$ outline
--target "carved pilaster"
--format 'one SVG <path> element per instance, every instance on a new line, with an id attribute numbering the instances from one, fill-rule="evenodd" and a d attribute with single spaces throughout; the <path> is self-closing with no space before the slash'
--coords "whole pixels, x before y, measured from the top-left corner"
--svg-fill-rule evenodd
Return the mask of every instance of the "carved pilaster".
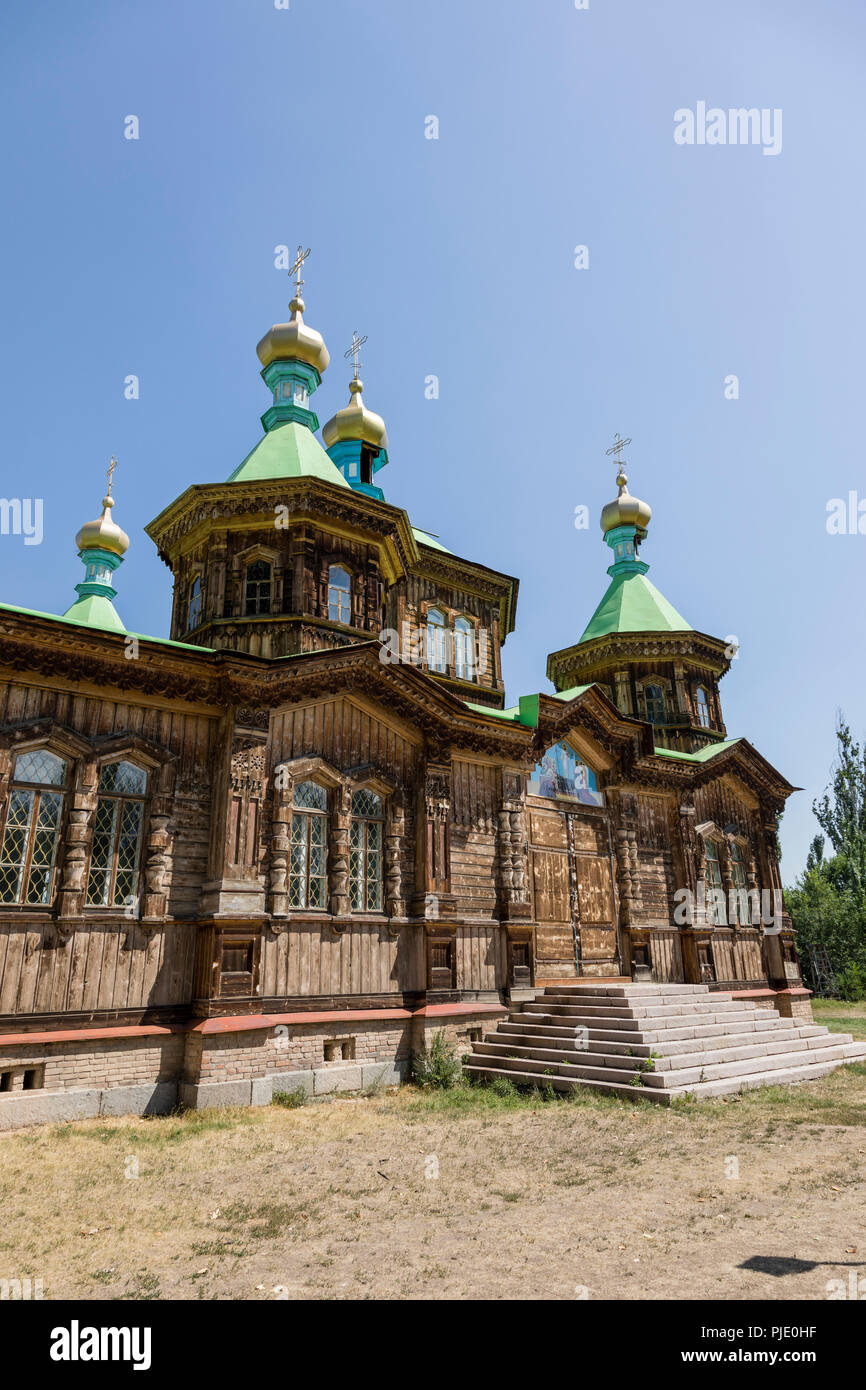
<path id="1" fill-rule="evenodd" d="M 144 877 L 145 887 L 142 906 L 142 918 L 144 922 L 162 919 L 167 915 L 168 901 L 168 876 L 171 857 L 172 834 L 170 830 L 175 770 L 173 764 L 166 764 L 159 772 L 151 775 L 158 778 L 158 789 L 152 803 L 144 852 Z"/>
<path id="2" fill-rule="evenodd" d="M 525 809 L 525 791 L 523 774 L 506 770 L 503 774 L 503 801 L 497 815 L 501 897 L 500 916 L 509 920 L 519 920 L 530 916 L 530 908 L 527 898 L 527 864 L 528 846 Z"/>
<path id="3" fill-rule="evenodd" d="M 293 783 L 287 769 L 283 766 L 276 769 L 271 829 L 271 846 L 269 866 L 270 909 L 274 918 L 286 918 L 288 911 L 288 899 L 287 882 L 291 824 Z"/>
<path id="4" fill-rule="evenodd" d="M 97 804 L 98 768 L 95 759 L 85 759 L 78 766 L 78 775 L 71 794 L 61 871 L 60 888 L 58 894 L 58 924 L 61 929 L 64 922 L 69 923 L 84 916 L 87 868 L 91 848 L 94 812 Z"/>
<path id="5" fill-rule="evenodd" d="M 331 793 L 332 805 L 330 820 L 330 841 L 328 859 L 328 875 L 329 909 L 335 919 L 349 918 L 351 907 L 349 885 L 349 841 L 351 810 L 351 794 L 348 785 L 336 789 Z"/>
<path id="6" fill-rule="evenodd" d="M 403 892 L 401 860 L 405 833 L 405 818 L 402 805 L 395 794 L 390 800 L 387 815 L 384 850 L 385 894 L 385 910 L 388 916 L 394 918 L 403 918 L 406 914 L 406 904 Z"/>

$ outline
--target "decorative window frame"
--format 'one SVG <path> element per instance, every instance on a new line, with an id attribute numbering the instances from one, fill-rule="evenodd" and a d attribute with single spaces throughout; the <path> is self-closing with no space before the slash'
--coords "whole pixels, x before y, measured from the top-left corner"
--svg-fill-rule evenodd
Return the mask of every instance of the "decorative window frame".
<path id="1" fill-rule="evenodd" d="M 635 679 L 635 691 L 638 713 L 637 717 L 644 722 L 649 722 L 646 707 L 645 692 L 646 686 L 656 686 L 661 689 L 665 706 L 665 723 L 669 721 L 676 709 L 673 693 L 673 686 L 670 678 L 657 674 L 648 674 Z M 653 723 L 652 727 L 663 727 Z"/>
<path id="2" fill-rule="evenodd" d="M 70 775 L 61 827 L 53 901 L 41 912 L 55 919 L 55 939 L 45 944 L 65 945 L 76 926 L 83 925 L 85 914 L 103 918 L 121 916 L 140 923 L 144 931 L 150 930 L 167 916 L 167 876 L 170 864 L 173 836 L 171 828 L 175 774 L 176 754 L 171 750 L 126 730 L 90 741 L 68 726 L 46 719 L 0 728 L 0 823 L 5 823 L 5 812 L 13 758 L 19 753 L 45 748 L 70 762 Z M 128 760 L 148 770 L 148 785 L 143 822 L 139 883 L 145 885 L 134 910 L 116 908 L 88 908 L 85 901 L 100 769 L 105 762 Z M 22 905 L 8 905 L 8 911 L 21 913 Z"/>
<path id="3" fill-rule="evenodd" d="M 355 606 L 360 576 L 357 567 L 341 555 L 329 551 L 322 559 L 324 575 L 324 590 L 323 599 L 324 615 L 329 622 L 334 622 L 341 626 L 354 628 Z M 349 603 L 349 622 L 343 623 L 339 618 L 331 619 L 330 612 L 331 570 L 335 568 L 341 569 L 348 575 L 349 581 L 348 597 Z"/>
<path id="4" fill-rule="evenodd" d="M 233 597 L 232 604 L 232 615 L 239 620 L 246 620 L 246 574 L 248 566 L 258 560 L 263 560 L 271 566 L 271 607 L 269 613 L 249 616 L 265 618 L 280 614 L 283 610 L 284 578 L 285 563 L 283 555 L 275 548 L 257 542 L 235 553 L 231 562 L 231 577 Z"/>
<path id="5" fill-rule="evenodd" d="M 395 781 L 366 764 L 344 773 L 318 755 L 308 755 L 281 761 L 274 769 L 274 795 L 268 875 L 268 886 L 271 929 L 276 935 L 287 929 L 292 919 L 324 920 L 339 934 L 354 920 L 380 920 L 384 918 L 405 920 L 406 910 L 401 864 L 405 827 L 402 797 Z M 308 780 L 317 782 L 329 791 L 327 860 L 328 910 L 290 908 L 288 901 L 288 879 L 294 783 Z M 369 789 L 383 798 L 384 819 L 383 866 L 383 912 L 351 911 L 349 842 L 352 792 Z"/>

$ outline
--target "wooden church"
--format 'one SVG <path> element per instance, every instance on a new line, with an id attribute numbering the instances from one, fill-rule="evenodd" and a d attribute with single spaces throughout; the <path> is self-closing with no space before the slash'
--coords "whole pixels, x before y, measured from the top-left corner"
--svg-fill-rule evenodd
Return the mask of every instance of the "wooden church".
<path id="1" fill-rule="evenodd" d="M 260 441 L 225 481 L 188 487 L 145 528 L 173 577 L 171 633 L 165 638 L 127 632 L 116 606 L 115 574 L 130 541 L 114 520 L 111 478 L 101 514 L 76 536 L 85 575 L 63 616 L 0 605 L 0 1126 L 92 1114 L 167 1111 L 177 1104 L 266 1103 L 275 1087 L 321 1093 L 405 1078 L 413 1054 L 439 1029 L 469 1049 L 485 1027 L 551 983 L 580 980 L 703 983 L 796 1017 L 809 1016 L 788 918 L 778 911 L 771 931 L 760 907 L 780 890 L 776 821 L 793 788 L 745 738 L 727 736 L 719 690 L 732 654 L 723 641 L 692 628 L 650 582 L 640 553 L 651 509 L 629 493 L 618 441 L 618 494 L 601 513 L 611 582 L 579 638 L 548 657 L 549 689 L 506 706 L 500 652 L 515 625 L 517 580 L 450 550 L 386 499 L 379 477 L 388 460 L 385 424 L 365 403 L 356 354 L 349 403 L 320 429 L 311 401 L 330 359 L 322 336 L 305 323 L 299 268 L 289 322 L 273 325 L 257 348 L 270 398 Z"/>

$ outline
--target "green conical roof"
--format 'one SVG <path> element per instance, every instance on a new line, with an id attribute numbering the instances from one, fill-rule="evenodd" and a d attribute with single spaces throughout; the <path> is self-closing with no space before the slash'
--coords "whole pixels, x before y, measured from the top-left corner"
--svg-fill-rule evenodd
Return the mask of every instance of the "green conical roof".
<path id="1" fill-rule="evenodd" d="M 296 421 L 291 421 L 268 431 L 251 452 L 231 474 L 227 481 L 258 481 L 289 477 L 313 477 L 349 489 L 348 483 L 308 427 Z"/>
<path id="2" fill-rule="evenodd" d="M 600 637 L 616 633 L 649 632 L 673 632 L 692 631 L 691 627 L 644 574 L 632 571 L 615 575 L 579 641 L 581 643 Z"/>
<path id="3" fill-rule="evenodd" d="M 74 622 L 81 625 L 106 631 L 127 632 L 110 599 L 104 595 L 91 593 L 78 598 L 62 616 L 65 621 Z"/>

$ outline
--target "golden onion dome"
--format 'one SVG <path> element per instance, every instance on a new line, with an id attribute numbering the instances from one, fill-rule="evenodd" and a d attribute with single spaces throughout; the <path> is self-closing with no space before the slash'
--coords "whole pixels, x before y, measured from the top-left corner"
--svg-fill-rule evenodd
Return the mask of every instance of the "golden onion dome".
<path id="1" fill-rule="evenodd" d="M 376 448 L 387 448 L 388 443 L 385 425 L 381 416 L 367 408 L 362 399 L 363 382 L 356 375 L 350 384 L 350 404 L 336 413 L 322 428 L 322 437 L 327 448 L 341 440 L 360 440 Z"/>
<path id="2" fill-rule="evenodd" d="M 103 513 L 98 519 L 85 523 L 76 536 L 76 544 L 79 550 L 101 549 L 122 557 L 130 545 L 129 536 L 115 523 L 111 520 L 110 512 L 115 503 L 113 497 L 109 494 L 102 499 Z"/>
<path id="3" fill-rule="evenodd" d="M 628 480 L 621 468 L 616 480 L 619 489 L 618 497 L 604 506 L 601 515 L 601 528 L 605 534 L 617 527 L 625 525 L 632 525 L 644 534 L 652 516 L 652 509 L 647 503 L 631 495 L 628 491 Z"/>
<path id="4" fill-rule="evenodd" d="M 257 353 L 263 366 L 267 367 L 274 360 L 298 359 L 312 367 L 321 375 L 329 365 L 330 356 L 321 334 L 306 325 L 303 320 L 305 305 L 303 300 L 296 295 L 289 305 L 292 315 L 289 323 L 274 324 L 257 345 Z"/>

